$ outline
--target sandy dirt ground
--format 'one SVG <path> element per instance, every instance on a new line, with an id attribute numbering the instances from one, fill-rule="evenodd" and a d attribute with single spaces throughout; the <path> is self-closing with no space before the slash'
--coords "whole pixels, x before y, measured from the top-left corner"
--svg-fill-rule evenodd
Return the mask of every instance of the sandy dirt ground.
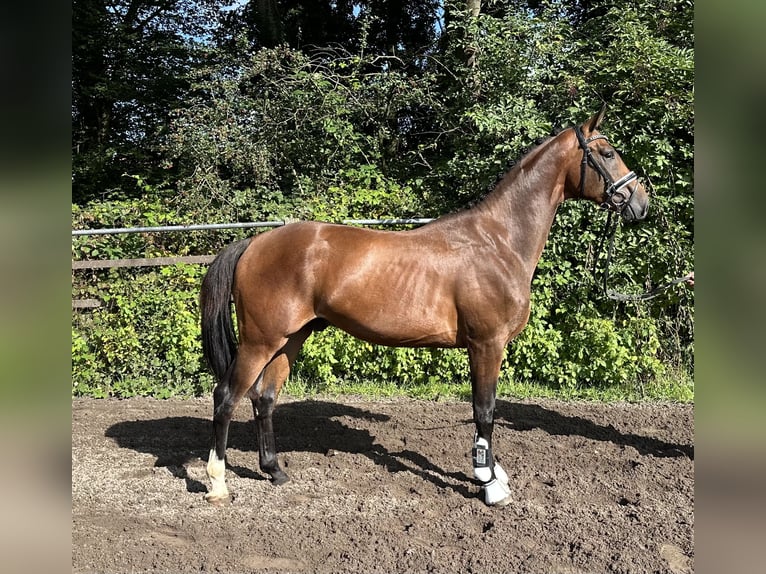
<path id="1" fill-rule="evenodd" d="M 692 405 L 603 404 L 498 400 L 493 451 L 509 476 L 514 501 L 505 508 L 487 508 L 472 477 L 470 451 L 473 434 L 470 403 L 330 398 L 319 400 L 282 399 L 274 417 L 280 461 L 292 480 L 275 488 L 258 469 L 258 450 L 249 402 L 239 406 L 231 427 L 227 457 L 227 480 L 234 502 L 221 508 L 204 502 L 208 482 L 204 469 L 210 444 L 212 398 L 188 400 L 72 400 L 72 571 L 77 573 L 202 572 L 375 572 L 684 573 L 694 572 L 694 418 Z"/>

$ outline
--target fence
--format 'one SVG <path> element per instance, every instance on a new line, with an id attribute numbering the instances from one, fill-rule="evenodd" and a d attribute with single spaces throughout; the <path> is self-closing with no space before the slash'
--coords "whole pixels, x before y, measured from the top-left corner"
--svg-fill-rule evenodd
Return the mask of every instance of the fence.
<path id="1" fill-rule="evenodd" d="M 279 221 L 187 225 L 120 228 L 112 228 L 77 230 L 72 230 L 72 237 L 95 235 L 108 235 L 140 233 L 185 232 L 192 231 L 281 227 L 297 220 Z M 178 263 L 207 264 L 211 262 L 215 255 L 204 256 L 165 257 L 149 258 L 100 260 L 72 261 L 72 270 L 87 269 L 97 269 L 123 267 L 141 267 L 171 265 Z M 346 219 L 341 222 L 347 225 L 376 226 L 403 225 L 421 225 L 434 220 L 430 218 L 399 218 L 397 219 Z"/>

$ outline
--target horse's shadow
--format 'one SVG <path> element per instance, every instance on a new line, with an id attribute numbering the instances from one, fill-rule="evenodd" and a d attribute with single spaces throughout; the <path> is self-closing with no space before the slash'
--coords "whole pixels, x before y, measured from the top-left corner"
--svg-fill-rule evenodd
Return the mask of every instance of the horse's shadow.
<path id="1" fill-rule="evenodd" d="M 438 486 L 456 491 L 466 497 L 477 496 L 469 487 L 471 479 L 462 472 L 449 473 L 435 465 L 422 455 L 410 450 L 390 451 L 376 441 L 375 437 L 367 430 L 355 428 L 337 419 L 341 417 L 378 422 L 388 421 L 390 416 L 347 405 L 324 401 L 307 400 L 282 404 L 275 410 L 274 423 L 279 453 L 310 452 L 326 455 L 334 451 L 363 455 L 392 472 L 409 471 Z M 124 421 L 107 428 L 106 436 L 113 439 L 121 447 L 156 456 L 155 467 L 164 467 L 175 476 L 186 481 L 187 492 L 207 492 L 206 486 L 188 475 L 187 466 L 189 462 L 207 458 L 211 442 L 212 425 L 210 419 L 186 416 L 149 420 Z M 258 453 L 258 446 L 255 422 L 232 420 L 227 443 L 229 448 Z M 256 469 L 227 463 L 227 468 L 239 477 L 257 480 L 268 479 Z"/>
<path id="2" fill-rule="evenodd" d="M 532 404 L 524 404 L 498 400 L 496 406 L 495 417 L 496 427 L 525 431 L 536 429 L 540 429 L 551 435 L 568 436 L 580 436 L 587 439 L 612 443 L 617 445 L 634 447 L 641 455 L 649 455 L 657 457 L 687 457 L 694 461 L 694 446 L 667 442 L 656 438 L 637 434 L 620 432 L 612 425 L 601 425 L 582 417 L 565 415 L 551 409 Z"/>
<path id="3" fill-rule="evenodd" d="M 452 490 L 468 498 L 477 497 L 477 489 L 468 487 L 474 480 L 462 472 L 447 473 L 420 454 L 411 450 L 389 451 L 367 430 L 355 428 L 338 419 L 342 417 L 385 423 L 390 416 L 352 406 L 326 401 L 305 400 L 282 404 L 275 411 L 274 422 L 279 452 L 312 452 L 324 455 L 333 450 L 353 454 L 361 454 L 391 472 L 409 471 L 438 487 Z M 112 425 L 105 433 L 121 447 L 156 456 L 155 467 L 163 467 L 180 479 L 185 480 L 188 492 L 206 492 L 206 485 L 188 475 L 186 464 L 201 459 L 206 461 L 211 443 L 212 424 L 209 418 L 183 416 L 149 420 L 126 421 Z M 498 400 L 496 407 L 496 426 L 525 431 L 538 428 L 552 435 L 577 436 L 636 448 L 640 454 L 664 457 L 694 457 L 694 446 L 674 444 L 650 437 L 623 433 L 611 426 L 603 426 L 581 417 L 564 415 L 554 410 L 531 404 L 524 404 Z M 229 432 L 228 447 L 243 451 L 258 452 L 255 422 L 232 421 Z M 258 470 L 229 464 L 228 468 L 240 477 L 258 480 L 267 480 Z"/>

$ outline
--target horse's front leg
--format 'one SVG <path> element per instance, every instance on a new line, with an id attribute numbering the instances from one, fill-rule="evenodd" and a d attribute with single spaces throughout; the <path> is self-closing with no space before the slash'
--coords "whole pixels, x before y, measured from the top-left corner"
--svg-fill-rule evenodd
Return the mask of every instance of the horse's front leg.
<path id="1" fill-rule="evenodd" d="M 492 440 L 497 382 L 499 375 L 504 346 L 496 343 L 480 343 L 469 346 L 468 350 L 471 372 L 474 420 L 476 427 L 472 457 L 474 476 L 481 482 L 486 505 L 503 506 L 511 502 L 511 495 L 508 476 L 499 464 L 495 462 L 492 450 Z"/>

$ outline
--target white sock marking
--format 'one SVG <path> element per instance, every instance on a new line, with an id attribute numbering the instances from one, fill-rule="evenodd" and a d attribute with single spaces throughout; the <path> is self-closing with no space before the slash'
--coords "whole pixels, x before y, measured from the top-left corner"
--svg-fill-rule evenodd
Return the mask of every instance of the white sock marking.
<path id="1" fill-rule="evenodd" d="M 225 481 L 225 461 L 218 459 L 215 449 L 211 449 L 208 462 L 206 469 L 211 482 L 211 490 L 207 493 L 206 498 L 223 498 L 228 497 L 228 490 Z"/>

